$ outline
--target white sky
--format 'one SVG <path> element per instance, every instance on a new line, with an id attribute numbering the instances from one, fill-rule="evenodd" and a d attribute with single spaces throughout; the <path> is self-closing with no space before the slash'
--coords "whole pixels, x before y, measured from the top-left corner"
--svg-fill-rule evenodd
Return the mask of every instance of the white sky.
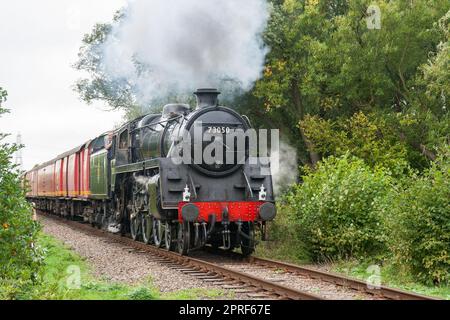
<path id="1" fill-rule="evenodd" d="M 95 22 L 107 22 L 111 20 L 115 11 L 125 4 L 125 0 L 16 0 L 12 1 L 0 0 L 0 86 L 8 91 L 8 101 L 4 106 L 10 110 L 10 114 L 3 115 L 0 119 L 0 132 L 13 134 L 6 141 L 14 142 L 19 131 L 22 136 L 22 141 L 25 146 L 23 150 L 23 169 L 30 169 L 35 163 L 41 163 L 77 146 L 101 133 L 113 128 L 117 124 L 121 122 L 122 114 L 118 112 L 107 112 L 105 104 L 99 103 L 88 106 L 79 99 L 77 93 L 72 90 L 72 86 L 82 75 L 70 66 L 76 61 L 83 34 L 90 32 Z"/>

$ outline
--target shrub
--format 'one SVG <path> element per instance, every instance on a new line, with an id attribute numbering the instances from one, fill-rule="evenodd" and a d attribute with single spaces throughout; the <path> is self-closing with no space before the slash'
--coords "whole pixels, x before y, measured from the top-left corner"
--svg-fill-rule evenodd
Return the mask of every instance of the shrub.
<path id="1" fill-rule="evenodd" d="M 310 259 L 305 245 L 298 236 L 298 228 L 297 224 L 293 224 L 291 216 L 289 213 L 292 209 L 289 202 L 286 201 L 285 197 L 283 198 L 277 199 L 277 214 L 276 219 L 267 225 L 267 241 L 262 241 L 256 248 L 256 252 L 259 256 L 288 261 L 296 263 L 307 263 Z"/>
<path id="2" fill-rule="evenodd" d="M 156 292 L 149 289 L 150 288 L 143 287 L 141 287 L 136 289 L 128 295 L 129 299 L 134 300 L 153 300 L 157 299 L 157 295 L 158 296 Z"/>
<path id="3" fill-rule="evenodd" d="M 415 275 L 424 282 L 445 283 L 450 283 L 450 163 L 449 159 L 450 151 L 447 146 L 447 150 L 421 177 L 415 176 L 411 177 L 410 184 L 395 198 L 389 223 L 393 236 L 390 244 L 397 264 L 405 266 Z"/>
<path id="4" fill-rule="evenodd" d="M 319 163 L 315 171 L 308 171 L 303 183 L 295 187 L 284 199 L 290 209 L 291 220 L 297 225 L 298 237 L 304 242 L 312 260 L 337 259 L 355 257 L 360 257 L 381 252 L 385 247 L 385 239 L 381 215 L 379 208 L 390 190 L 391 180 L 390 176 L 379 170 L 374 171 L 360 159 L 345 155 L 339 158 L 331 157 Z"/>
<path id="5" fill-rule="evenodd" d="M 11 161 L 11 156 L 20 146 L 3 143 L 0 146 L 0 299 L 4 299 L 15 298 L 23 290 L 37 280 L 38 273 L 40 264 L 42 260 L 42 255 L 35 243 L 36 236 L 39 229 L 38 223 L 32 220 L 31 208 L 25 198 L 25 191 L 22 187 L 21 175 L 14 166 Z M 6 96 L 5 90 L 4 92 L 0 86 L 0 115 L 6 111 L 1 108 L 1 103 Z M 0 133 L 0 142 L 6 135 Z"/>

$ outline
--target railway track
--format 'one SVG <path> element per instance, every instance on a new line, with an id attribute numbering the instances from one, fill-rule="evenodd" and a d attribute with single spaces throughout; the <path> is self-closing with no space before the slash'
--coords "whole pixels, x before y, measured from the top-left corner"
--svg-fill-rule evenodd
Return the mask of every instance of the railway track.
<path id="1" fill-rule="evenodd" d="M 383 299 L 392 300 L 440 300 L 435 298 L 401 290 L 384 286 L 378 286 L 376 287 L 368 286 L 366 282 L 339 274 L 331 272 L 325 272 L 312 268 L 288 263 L 274 260 L 250 256 L 252 257 L 247 257 L 235 252 L 218 251 L 208 248 L 207 250 L 212 254 L 228 256 L 231 258 L 246 262 L 252 265 L 262 266 L 267 268 L 279 270 L 293 274 L 304 276 L 333 284 L 338 286 L 347 288 Z"/>
<path id="2" fill-rule="evenodd" d="M 152 259 L 172 269 L 208 282 L 224 289 L 230 289 L 237 293 L 246 294 L 249 298 L 264 299 L 315 300 L 327 300 L 324 296 L 280 284 L 262 277 L 253 275 L 251 271 L 257 268 L 262 268 L 291 275 L 329 284 L 352 291 L 370 299 L 409 300 L 434 300 L 434 298 L 382 286 L 376 289 L 369 288 L 365 282 L 337 274 L 320 271 L 314 269 L 277 261 L 255 257 L 246 258 L 239 253 L 208 249 L 197 257 L 185 256 L 133 240 L 129 238 L 94 228 L 87 224 L 69 220 L 42 212 L 38 212 L 42 216 L 56 220 L 62 221 L 67 225 L 78 230 L 122 244 L 130 250 L 152 255 Z M 226 258 L 225 262 L 217 262 L 214 257 Z"/>

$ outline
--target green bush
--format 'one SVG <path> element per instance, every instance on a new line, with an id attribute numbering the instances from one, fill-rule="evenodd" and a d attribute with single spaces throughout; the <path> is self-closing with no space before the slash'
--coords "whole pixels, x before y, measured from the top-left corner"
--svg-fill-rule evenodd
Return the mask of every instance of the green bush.
<path id="1" fill-rule="evenodd" d="M 297 185 L 290 194 L 285 197 L 286 205 L 290 210 L 291 219 L 297 226 L 297 236 L 301 239 L 313 260 L 330 260 L 354 257 L 361 257 L 382 252 L 385 248 L 385 235 L 383 227 L 380 207 L 391 187 L 391 177 L 380 170 L 373 170 L 360 159 L 345 155 L 339 158 L 331 157 L 319 163 L 315 171 L 308 171 L 302 184 Z"/>
<path id="2" fill-rule="evenodd" d="M 261 241 L 256 248 L 256 253 L 258 256 L 287 261 L 295 263 L 309 263 L 310 258 L 303 242 L 298 236 L 298 225 L 292 223 L 292 219 L 290 214 L 291 208 L 290 204 L 283 198 L 277 200 L 277 211 L 278 213 L 276 219 L 267 225 L 267 236 L 266 241 Z"/>
<path id="3" fill-rule="evenodd" d="M 412 175 L 409 186 L 395 197 L 392 213 L 388 221 L 393 235 L 390 245 L 396 261 L 399 266 L 405 266 L 416 276 L 424 282 L 445 283 L 450 283 L 450 163 L 449 159 L 450 153 L 447 146 L 447 151 L 420 177 Z"/>
<path id="4" fill-rule="evenodd" d="M 15 298 L 24 290 L 38 279 L 39 268 L 42 260 L 42 253 L 35 244 L 36 235 L 39 229 L 38 223 L 32 220 L 32 210 L 25 198 L 25 191 L 22 187 L 22 182 L 21 175 L 11 161 L 11 156 L 20 146 L 12 145 L 4 143 L 0 143 L 0 294 L 0 299 L 8 299 Z M 6 111 L 1 108 L 1 102 L 7 97 L 5 92 L 0 86 L 0 115 Z M 6 135 L 0 133 L 0 141 L 1 142 Z"/>
<path id="5" fill-rule="evenodd" d="M 158 295 L 157 294 L 153 289 L 153 291 L 148 288 L 145 287 L 141 287 L 136 289 L 127 296 L 132 300 L 153 300 L 157 299 Z"/>

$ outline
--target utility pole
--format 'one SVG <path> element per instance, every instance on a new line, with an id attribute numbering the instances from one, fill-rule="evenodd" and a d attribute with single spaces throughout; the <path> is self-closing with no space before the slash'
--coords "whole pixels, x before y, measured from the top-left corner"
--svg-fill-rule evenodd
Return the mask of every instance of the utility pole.
<path id="1" fill-rule="evenodd" d="M 15 152 L 15 163 L 18 167 L 19 170 L 21 170 L 23 165 L 22 150 L 23 149 L 20 149 Z M 19 132 L 16 137 L 16 144 L 19 146 L 21 146 L 22 142 L 22 137 L 20 133 L 21 132 Z"/>

